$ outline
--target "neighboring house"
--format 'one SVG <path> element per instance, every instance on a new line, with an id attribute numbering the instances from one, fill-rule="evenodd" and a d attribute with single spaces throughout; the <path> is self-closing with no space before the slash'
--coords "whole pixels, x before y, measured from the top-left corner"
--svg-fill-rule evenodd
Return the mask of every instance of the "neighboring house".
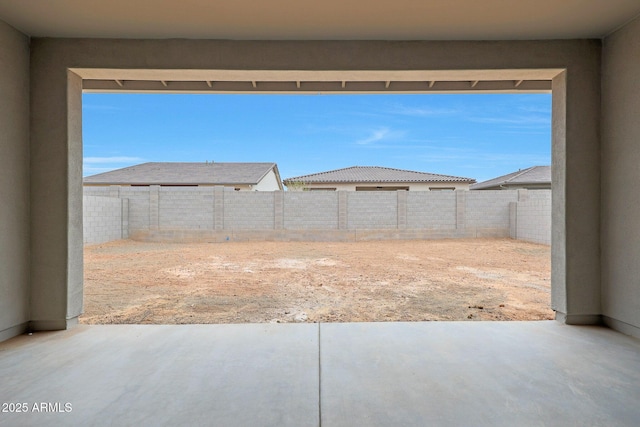
<path id="1" fill-rule="evenodd" d="M 149 162 L 112 171 L 85 177 L 83 181 L 83 186 L 108 186 L 112 185 L 131 186 L 147 186 L 151 185 L 170 186 L 222 186 L 235 189 L 237 191 L 274 191 L 283 190 L 278 169 L 276 163 L 227 163 L 205 162 L 198 163 L 170 162 Z"/>
<path id="2" fill-rule="evenodd" d="M 532 167 L 505 175 L 489 180 L 475 184 L 470 187 L 471 190 L 477 190 L 530 189 L 551 189 L 551 166 L 534 166 Z"/>
<path id="3" fill-rule="evenodd" d="M 304 190 L 311 191 L 320 190 L 335 191 L 339 190 L 356 191 L 394 191 L 398 190 L 417 191 L 456 190 L 468 190 L 471 183 L 475 183 L 474 179 L 421 172 L 373 166 L 354 166 L 346 168 L 302 176 L 285 179 L 284 183 L 288 190 Z"/>

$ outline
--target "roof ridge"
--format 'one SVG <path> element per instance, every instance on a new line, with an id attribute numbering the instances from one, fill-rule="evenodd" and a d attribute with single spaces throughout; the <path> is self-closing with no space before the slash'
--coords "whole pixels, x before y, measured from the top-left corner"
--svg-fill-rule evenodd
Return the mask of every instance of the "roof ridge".
<path id="1" fill-rule="evenodd" d="M 535 167 L 537 166 L 533 166 L 516 172 L 513 176 L 505 180 L 504 182 L 510 182 L 516 178 L 521 176 Z"/>
<path id="2" fill-rule="evenodd" d="M 349 167 L 341 168 L 315 173 L 307 174 L 289 178 L 286 178 L 285 181 L 289 181 L 307 177 L 323 175 L 331 173 L 355 168 L 361 166 L 351 166 Z"/>
<path id="3" fill-rule="evenodd" d="M 339 175 L 353 171 L 356 176 L 361 170 L 364 174 L 367 171 L 379 171 L 377 172 L 371 172 L 374 176 L 386 173 L 391 173 L 400 175 L 404 174 L 406 180 L 392 179 L 393 182 L 446 181 L 475 182 L 474 179 L 465 177 L 428 172 L 396 168 L 384 166 L 356 166 L 358 165 L 336 169 L 286 178 L 285 182 L 312 180 L 312 182 L 366 182 L 362 179 L 346 180 Z M 368 181 L 382 182 L 378 178 L 374 178 Z"/>

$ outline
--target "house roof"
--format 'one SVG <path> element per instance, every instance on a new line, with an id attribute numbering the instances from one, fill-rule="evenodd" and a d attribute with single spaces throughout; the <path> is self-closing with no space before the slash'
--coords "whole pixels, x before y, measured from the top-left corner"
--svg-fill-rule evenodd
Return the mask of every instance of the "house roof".
<path id="1" fill-rule="evenodd" d="M 515 1 L 495 0 L 394 0 L 324 0 L 320 2 L 298 2 L 287 0 L 272 0 L 268 2 L 256 2 L 252 0 L 163 0 L 160 7 L 155 0 L 116 0 L 102 1 L 70 0 L 32 0 L 26 1 L 0 0 L 0 18 L 31 37 L 164 38 L 255 40 L 523 40 L 602 38 L 626 23 L 640 12 L 639 0 L 519 0 Z"/>
<path id="2" fill-rule="evenodd" d="M 279 181 L 279 174 L 276 163 L 216 163 L 194 162 L 190 163 L 182 162 L 150 162 L 85 177 L 84 184 L 120 185 L 235 185 L 256 185 L 269 171 L 274 170 Z"/>
<path id="3" fill-rule="evenodd" d="M 507 186 L 546 184 L 551 184 L 551 166 L 534 166 L 529 168 L 521 170 L 489 180 L 475 184 L 470 187 L 471 190 L 477 190 L 496 187 Z"/>
<path id="4" fill-rule="evenodd" d="M 292 182 L 317 183 L 381 183 L 394 182 L 398 183 L 417 182 L 450 182 L 473 183 L 475 179 L 460 177 L 405 170 L 373 166 L 355 166 L 351 167 L 284 179 L 284 183 L 287 185 Z"/>

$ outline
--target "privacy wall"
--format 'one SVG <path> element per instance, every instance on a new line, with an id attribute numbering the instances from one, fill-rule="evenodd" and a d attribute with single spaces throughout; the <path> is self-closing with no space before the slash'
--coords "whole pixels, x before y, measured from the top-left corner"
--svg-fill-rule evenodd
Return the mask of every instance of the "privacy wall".
<path id="1" fill-rule="evenodd" d="M 94 244 L 128 238 L 128 199 L 122 199 L 113 197 L 85 196 L 83 199 L 83 242 L 86 244 Z"/>
<path id="2" fill-rule="evenodd" d="M 85 187 L 85 228 L 91 235 L 84 243 L 91 243 L 106 238 L 110 226 L 112 235 L 125 234 L 120 224 L 127 220 L 129 237 L 138 240 L 183 242 L 194 241 L 253 240 L 343 240 L 458 238 L 481 237 L 510 237 L 542 243 L 550 244 L 551 198 L 549 190 L 425 192 L 355 192 L 351 191 L 325 192 L 242 192 L 228 191 L 221 187 L 112 187 Z M 127 200 L 128 210 L 121 214 L 117 202 L 107 206 L 109 200 Z M 523 216 L 518 227 L 510 226 L 519 216 Z M 109 219 L 99 217 L 111 214 Z"/>

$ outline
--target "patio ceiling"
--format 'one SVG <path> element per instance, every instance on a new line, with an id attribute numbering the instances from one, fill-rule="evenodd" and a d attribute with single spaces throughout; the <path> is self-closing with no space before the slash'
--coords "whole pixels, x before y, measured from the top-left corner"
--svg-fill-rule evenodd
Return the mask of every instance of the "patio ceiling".
<path id="1" fill-rule="evenodd" d="M 640 3 L 636 0 L 482 0 L 365 0 L 275 0 L 260 2 L 252 0 L 217 1 L 205 0 L 109 0 L 32 0 L 26 1 L 0 0 L 0 19 L 33 37 L 161 38 L 195 38 L 251 40 L 498 40 L 602 38 L 623 25 L 640 13 Z"/>

